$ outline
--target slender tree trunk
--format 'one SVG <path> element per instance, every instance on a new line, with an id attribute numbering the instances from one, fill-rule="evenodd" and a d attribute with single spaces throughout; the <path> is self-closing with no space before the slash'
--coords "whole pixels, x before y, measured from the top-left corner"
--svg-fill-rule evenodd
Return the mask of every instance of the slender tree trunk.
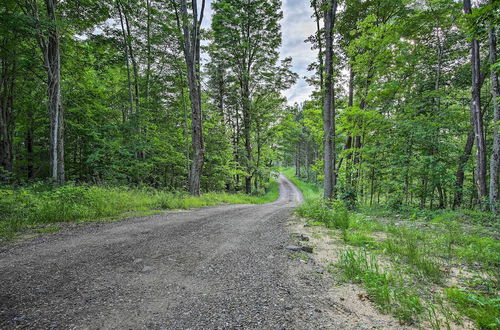
<path id="1" fill-rule="evenodd" d="M 455 190 L 453 202 L 452 206 L 454 210 L 460 206 L 461 206 L 463 198 L 463 187 L 465 175 L 465 166 L 470 157 L 471 156 L 475 138 L 474 131 L 472 127 L 467 137 L 466 143 L 464 149 L 464 151 L 459 158 L 458 162 L 457 169 L 455 176 Z M 484 114 L 489 105 L 489 101 L 483 105 L 482 113 Z"/>
<path id="2" fill-rule="evenodd" d="M 61 98 L 60 59 L 60 45 L 58 27 L 57 28 L 56 10 L 57 0 L 45 0 L 48 18 L 51 23 L 48 29 L 47 54 L 48 96 L 48 104 L 50 120 L 50 167 L 52 179 L 59 184 L 64 184 L 65 180 L 64 166 L 63 115 L 63 111 Z"/>
<path id="3" fill-rule="evenodd" d="M 139 93 L 138 76 L 138 67 L 136 59 L 133 51 L 132 42 L 132 38 L 129 20 L 129 14 L 127 9 L 122 6 L 125 21 L 126 33 L 127 37 L 126 38 L 126 45 L 127 45 L 130 58 L 132 64 L 132 68 L 134 76 L 133 86 L 134 86 L 135 113 L 135 117 L 140 115 L 139 105 L 140 105 Z M 135 118 L 135 126 L 139 125 L 138 124 L 137 118 Z"/>
<path id="4" fill-rule="evenodd" d="M 204 159 L 205 150 L 202 129 L 201 83 L 199 71 L 200 69 L 200 28 L 202 21 L 205 4 L 205 0 L 202 0 L 202 6 L 199 20 L 198 17 L 198 11 L 197 0 L 192 0 L 191 4 L 192 14 L 192 21 L 190 25 L 188 21 L 190 17 L 188 13 L 186 0 L 180 0 L 180 5 L 183 40 L 183 49 L 187 72 L 188 84 L 190 93 L 191 107 L 192 131 L 192 150 L 193 148 L 192 160 L 189 178 L 189 191 L 191 195 L 198 196 L 200 193 L 200 182 Z"/>
<path id="5" fill-rule="evenodd" d="M 371 180 L 370 197 L 370 206 L 374 205 L 373 204 L 374 189 L 375 175 L 375 167 L 373 167 L 371 173 Z"/>
<path id="6" fill-rule="evenodd" d="M 181 95 L 183 107 L 184 121 L 183 120 L 184 127 L 183 127 L 185 152 L 186 164 L 186 172 L 188 177 L 188 181 L 189 183 L 190 167 L 190 163 L 189 161 L 190 157 L 189 134 L 189 130 L 188 125 L 189 127 L 188 118 L 188 111 L 185 93 L 184 90 L 185 86 L 184 84 L 185 82 L 183 78 L 182 80 L 182 70 L 183 69 L 179 68 L 180 79 L 181 85 Z"/>
<path id="7" fill-rule="evenodd" d="M 337 7 L 337 0 L 330 0 L 325 10 L 325 15 L 324 19 L 325 23 L 325 80 L 324 99 L 323 112 L 324 134 L 324 199 L 331 199 L 335 197 L 336 180 L 335 165 L 336 158 L 335 139 L 335 103 L 333 72 L 333 28 L 335 23 L 335 19 Z"/>
<path id="8" fill-rule="evenodd" d="M 349 71 L 349 79 L 348 102 L 348 107 L 352 107 L 354 99 L 354 78 L 355 74 L 353 70 L 351 64 Z M 346 174 L 346 182 L 350 184 L 352 180 L 351 173 L 352 155 L 353 154 L 349 152 L 346 158 L 345 166 Z M 349 132 L 348 134 L 346 143 L 344 147 L 344 151 L 349 151 L 352 147 L 352 136 Z M 343 158 L 341 158 L 337 167 L 337 171 L 339 171 L 343 160 Z"/>
<path id="9" fill-rule="evenodd" d="M 471 43 L 471 54 L 472 76 L 472 91 L 471 116 L 473 124 L 476 143 L 477 157 L 477 162 L 476 185 L 478 193 L 478 199 L 481 206 L 484 206 L 483 202 L 487 196 L 486 177 L 486 162 L 485 145 L 483 123 L 480 105 L 480 85 L 481 85 L 479 41 L 477 39 L 473 39 Z M 472 10 L 470 0 L 464 0 L 464 10 L 465 14 L 471 14 Z"/>
<path id="10" fill-rule="evenodd" d="M 245 160 L 247 174 L 245 177 L 245 192 L 250 195 L 252 188 L 251 189 L 252 172 L 252 157 L 251 134 L 251 107 L 250 92 L 249 88 L 248 81 L 245 80 L 243 87 L 243 131 L 245 146 L 246 158 L 246 162 Z"/>
<path id="11" fill-rule="evenodd" d="M 489 198 L 490 210 L 493 212 L 498 212 L 498 187 L 499 175 L 500 153 L 500 135 L 499 131 L 500 113 L 498 104 L 499 90 L 499 85 L 497 72 L 493 67 L 497 60 L 496 51 L 497 44 L 496 43 L 496 34 L 494 26 L 490 26 L 489 29 L 490 63 L 492 65 L 491 74 L 492 95 L 494 108 L 494 116 L 493 120 L 494 124 L 493 140 L 493 144 L 490 162 L 490 185 Z"/>
<path id="12" fill-rule="evenodd" d="M 150 99 L 149 101 L 150 95 L 150 87 L 151 65 L 152 60 L 151 53 L 151 7 L 150 0 L 146 0 L 147 13 L 146 30 L 146 57 L 147 61 L 146 70 L 146 75 L 145 90 L 146 100 L 148 103 L 148 107 L 149 106 Z"/>
<path id="13" fill-rule="evenodd" d="M 123 16 L 121 2 L 117 0 L 117 6 L 120 18 L 120 20 L 122 35 L 124 42 L 126 59 L 127 77 L 128 86 L 129 102 L 129 116 L 132 116 L 134 113 L 134 99 L 132 89 L 132 82 L 131 77 L 130 62 L 128 45 L 127 38 Z"/>
<path id="14" fill-rule="evenodd" d="M 33 118 L 32 119 L 33 114 L 30 110 L 28 113 L 28 124 L 25 141 L 27 166 L 26 171 L 27 169 L 27 178 L 28 180 L 32 180 L 34 176 L 33 155 L 33 129 L 34 131 Z"/>

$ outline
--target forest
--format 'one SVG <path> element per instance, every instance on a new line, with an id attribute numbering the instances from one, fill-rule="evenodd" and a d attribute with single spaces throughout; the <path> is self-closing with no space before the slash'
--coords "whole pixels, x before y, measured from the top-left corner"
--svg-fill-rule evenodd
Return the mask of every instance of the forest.
<path id="1" fill-rule="evenodd" d="M 314 225 L 337 231 L 344 243 L 357 249 L 343 251 L 337 264 L 344 274 L 367 289 L 370 300 L 405 324 L 427 321 L 436 329 L 458 319 L 429 287 L 440 284 L 457 267 L 468 271 L 461 288 L 447 287 L 443 296 L 479 328 L 495 328 L 500 325 L 498 294 L 500 260 L 499 227 L 500 122 L 497 45 L 500 2 L 493 0 L 267 0 L 2 0 L 0 6 L 0 243 L 33 231 L 42 233 L 60 230 L 59 223 L 130 218 L 170 209 L 186 209 L 224 204 L 263 204 L 278 199 L 278 174 L 283 173 L 299 187 L 306 201 L 294 212 Z M 284 7 L 304 1 L 312 14 L 307 17 L 313 32 L 293 47 L 312 51 L 306 78 L 297 71 L 295 58 L 282 55 L 284 32 L 293 27 L 284 23 Z M 367 252 L 410 267 L 404 275 L 381 271 Z M 302 100 L 292 102 L 288 92 L 303 80 L 311 92 Z M 420 291 L 414 292 L 400 285 L 409 281 Z"/>
<path id="2" fill-rule="evenodd" d="M 1 7 L 1 117 L 0 178 L 4 185 L 24 186 L 39 182 L 144 186 L 170 190 L 186 190 L 197 196 L 202 191 L 263 192 L 276 165 L 295 166 L 299 175 L 325 184 L 325 198 L 336 196 L 354 203 L 415 205 L 421 208 L 462 208 L 498 211 L 499 123 L 496 30 L 498 8 L 495 2 L 473 5 L 454 1 L 335 1 L 327 18 L 321 1 L 311 1 L 317 30 L 301 47 L 313 47 L 318 58 L 311 58 L 309 84 L 316 89 L 307 101 L 291 106 L 282 94 L 299 78 L 292 70 L 292 58 L 280 58 L 282 12 L 280 1 L 213 1 L 211 26 L 202 29 L 205 2 L 119 0 L 115 1 L 4 1 Z"/>

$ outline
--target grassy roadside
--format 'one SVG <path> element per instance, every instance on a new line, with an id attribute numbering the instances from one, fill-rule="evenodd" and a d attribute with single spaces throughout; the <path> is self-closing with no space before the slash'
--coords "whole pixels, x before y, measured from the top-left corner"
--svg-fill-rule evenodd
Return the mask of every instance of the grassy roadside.
<path id="1" fill-rule="evenodd" d="M 329 269 L 339 278 L 361 285 L 366 289 L 369 298 L 382 312 L 394 315 L 404 324 L 412 324 L 421 327 L 448 328 L 455 324 L 467 325 L 468 320 L 473 320 L 475 327 L 482 329 L 500 329 L 500 247 L 498 221 L 490 214 L 477 212 L 431 211 L 400 210 L 396 212 L 383 208 L 374 209 L 362 208 L 360 212 L 350 212 L 340 203 L 326 204 L 310 185 L 293 176 L 289 170 L 287 174 L 300 189 L 306 188 L 308 197 L 303 205 L 296 210 L 298 214 L 307 219 L 309 224 L 328 228 L 328 234 L 342 242 L 335 261 Z"/>
<path id="2" fill-rule="evenodd" d="M 243 194 L 213 193 L 206 193 L 199 197 L 194 197 L 181 193 L 171 193 L 159 190 L 124 187 L 111 187 L 66 185 L 61 187 L 55 188 L 45 185 L 35 185 L 19 189 L 0 189 L 0 238 L 8 239 L 13 238 L 26 231 L 45 232 L 55 231 L 59 229 L 56 223 L 67 222 L 78 222 L 102 220 L 111 218 L 116 220 L 138 215 L 150 214 L 161 210 L 182 209 L 187 209 L 224 204 L 260 204 L 275 200 L 278 195 L 278 185 L 274 180 L 269 186 L 265 194 L 261 196 L 251 196 Z"/>

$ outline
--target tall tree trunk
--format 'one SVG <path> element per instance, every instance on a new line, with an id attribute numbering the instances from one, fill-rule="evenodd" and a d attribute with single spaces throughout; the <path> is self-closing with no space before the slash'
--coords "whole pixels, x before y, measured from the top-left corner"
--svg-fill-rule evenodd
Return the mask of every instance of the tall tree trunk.
<path id="1" fill-rule="evenodd" d="M 464 149 L 464 151 L 459 158 L 458 163 L 457 170 L 455 176 L 455 190 L 453 202 L 452 206 L 454 210 L 462 204 L 463 196 L 463 187 L 465 175 L 465 166 L 472 152 L 475 137 L 473 128 L 472 127 L 467 137 L 466 143 Z M 484 114 L 489 105 L 489 101 L 483 105 L 482 113 Z"/>
<path id="2" fill-rule="evenodd" d="M 147 59 L 146 69 L 145 93 L 146 102 L 148 102 L 148 107 L 150 107 L 149 101 L 150 95 L 150 87 L 151 65 L 152 61 L 151 52 L 151 7 L 150 0 L 146 0 L 146 9 L 147 13 L 146 26 L 146 61 Z"/>
<path id="3" fill-rule="evenodd" d="M 12 172 L 13 168 L 12 132 L 13 128 L 12 123 L 13 95 L 15 70 L 15 63 L 10 63 L 6 59 L 2 59 L 1 63 L 0 82 L 0 167 L 3 167 L 7 171 Z"/>
<path id="4" fill-rule="evenodd" d="M 134 82 L 133 80 L 134 89 L 135 111 L 134 113 L 136 117 L 140 115 L 139 105 L 140 105 L 139 93 L 138 72 L 138 67 L 136 59 L 134 55 L 132 44 L 132 38 L 130 25 L 129 20 L 129 16 L 128 9 L 122 6 L 125 21 L 126 33 L 127 36 L 126 41 L 130 58 L 132 64 L 132 68 L 134 76 Z M 138 123 L 137 118 L 135 118 L 135 127 Z"/>
<path id="5" fill-rule="evenodd" d="M 472 91 L 471 116 L 473 124 L 476 143 L 477 155 L 476 185 L 478 193 L 478 199 L 481 206 L 484 206 L 484 201 L 487 196 L 486 175 L 486 162 L 485 145 L 483 123 L 480 105 L 480 86 L 481 84 L 479 42 L 477 39 L 473 39 L 471 43 L 471 55 L 472 77 Z M 472 14 L 471 0 L 464 0 L 464 10 L 465 14 Z"/>
<path id="6" fill-rule="evenodd" d="M 335 165 L 336 158 L 335 137 L 335 103 L 333 72 L 333 28 L 335 23 L 335 19 L 337 7 L 337 0 L 330 0 L 325 9 L 325 18 L 324 16 L 325 25 L 325 82 L 323 113 L 324 133 L 324 199 L 331 199 L 335 197 L 336 180 Z"/>
<path id="7" fill-rule="evenodd" d="M 187 4 L 187 0 L 180 0 L 180 6 L 181 18 L 183 38 L 182 42 L 187 71 L 188 84 L 190 93 L 191 107 L 192 131 L 192 160 L 189 178 L 189 190 L 190 194 L 196 196 L 200 195 L 200 182 L 204 159 L 205 152 L 202 128 L 202 111 L 201 94 L 200 69 L 200 27 L 202 22 L 205 5 L 205 0 L 202 0 L 202 4 L 200 16 L 198 20 L 198 11 L 197 0 L 191 0 L 191 6 L 192 12 L 191 16 L 188 15 Z M 188 23 L 190 16 L 192 20 L 191 24 Z"/>
<path id="8" fill-rule="evenodd" d="M 499 88 L 498 76 L 496 71 L 493 67 L 497 60 L 496 51 L 497 44 L 496 43 L 496 34 L 494 26 L 490 26 L 489 29 L 490 63 L 492 65 L 491 74 L 492 95 L 494 108 L 494 125 L 493 144 L 490 162 L 490 185 L 489 198 L 490 210 L 493 212 L 498 212 L 498 188 L 499 174 L 500 152 L 500 135 L 499 131 L 500 113 L 498 104 Z"/>
<path id="9" fill-rule="evenodd" d="M 48 18 L 51 23 L 48 28 L 47 53 L 46 57 L 47 61 L 48 89 L 48 104 L 50 120 L 50 167 L 52 179 L 59 184 L 64 184 L 65 180 L 64 166 L 63 115 L 63 111 L 61 97 L 61 81 L 60 76 L 61 72 L 60 57 L 60 43 L 56 15 L 56 10 L 57 0 L 45 0 Z"/>
<path id="10" fill-rule="evenodd" d="M 248 82 L 247 80 L 243 85 L 243 101 L 243 131 L 245 146 L 245 153 L 246 151 L 245 160 L 247 174 L 245 177 L 245 192 L 250 195 L 251 191 L 252 169 L 252 157 L 251 134 L 251 107 L 250 92 Z"/>

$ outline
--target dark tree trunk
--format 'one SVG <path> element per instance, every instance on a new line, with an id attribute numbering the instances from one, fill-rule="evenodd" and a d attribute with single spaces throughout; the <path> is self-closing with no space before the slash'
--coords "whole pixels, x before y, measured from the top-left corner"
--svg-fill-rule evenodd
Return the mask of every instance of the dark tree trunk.
<path id="1" fill-rule="evenodd" d="M 33 125 L 32 114 L 31 111 L 28 115 L 29 125 L 27 129 L 25 143 L 26 148 L 27 172 L 27 179 L 31 181 L 34 177 L 33 155 L 33 144 L 34 146 L 33 137 Z"/>
<path id="2" fill-rule="evenodd" d="M 335 165 L 336 159 L 335 136 L 335 100 L 333 74 L 333 30 L 337 7 L 337 0 L 330 0 L 326 6 L 324 19 L 325 23 L 325 80 L 324 99 L 323 112 L 324 134 L 324 199 L 331 199 L 335 197 L 336 180 Z"/>
<path id="3" fill-rule="evenodd" d="M 484 135 L 483 122 L 480 105 L 480 89 L 481 83 L 479 42 L 477 39 L 473 39 L 471 43 L 471 55 L 472 77 L 472 91 L 471 116 L 473 124 L 476 143 L 477 157 L 476 185 L 478 194 L 478 199 L 481 206 L 484 206 L 484 201 L 487 196 L 486 175 L 486 160 Z M 464 0 L 464 10 L 465 14 L 471 14 L 472 10 L 470 0 Z"/>
<path id="4" fill-rule="evenodd" d="M 2 59 L 1 63 L 0 82 L 0 166 L 11 173 L 13 169 L 13 157 L 12 140 L 13 122 L 12 118 L 13 106 L 13 94 L 15 70 L 15 63 L 10 63 L 6 59 Z"/>

